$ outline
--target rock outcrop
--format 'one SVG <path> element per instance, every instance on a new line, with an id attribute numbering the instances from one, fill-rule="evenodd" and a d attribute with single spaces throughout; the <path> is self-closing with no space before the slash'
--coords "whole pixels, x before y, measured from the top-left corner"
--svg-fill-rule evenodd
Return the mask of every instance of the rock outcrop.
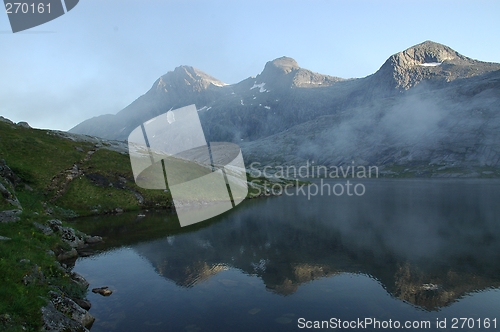
<path id="1" fill-rule="evenodd" d="M 88 332 L 95 320 L 95 318 L 87 311 L 70 298 L 64 297 L 60 294 L 55 292 L 50 292 L 50 301 L 42 310 L 43 329 L 46 331 L 57 332 L 69 331 L 74 332 Z"/>
<path id="2" fill-rule="evenodd" d="M 43 327 L 45 331 L 58 332 L 69 331 L 73 332 L 88 331 L 92 325 L 95 319 L 88 311 L 92 305 L 88 300 L 80 298 L 70 298 L 61 292 L 51 291 L 49 294 L 49 301 L 47 305 L 42 308 Z M 87 289 L 89 285 L 88 281 L 78 273 L 71 271 L 72 263 L 78 256 L 77 248 L 80 249 L 85 247 L 91 242 L 96 243 L 103 240 L 99 237 L 94 237 L 87 235 L 68 227 L 63 226 L 61 220 L 53 219 L 47 222 L 46 225 L 38 224 L 37 228 L 46 235 L 53 235 L 60 236 L 63 241 L 72 248 L 68 251 L 60 251 L 57 256 L 57 260 L 64 263 L 60 264 L 56 262 L 57 266 L 70 276 L 71 282 L 81 289 Z M 43 273 L 35 265 L 29 274 L 22 279 L 25 284 L 44 281 Z M 86 242 L 90 238 L 90 242 Z"/>
<path id="3" fill-rule="evenodd" d="M 15 188 L 23 182 L 12 170 L 6 163 L 4 159 L 0 159 L 0 199 L 4 199 L 7 203 L 19 210 L 22 210 L 22 207 L 20 203 L 15 194 Z M 15 217 L 13 218 L 9 217 L 10 213 L 7 213 L 2 217 L 0 213 L 0 222 L 5 222 L 16 221 Z"/>
<path id="4" fill-rule="evenodd" d="M 401 90 L 408 90 L 423 81 L 446 82 L 450 82 L 462 78 L 468 78 L 485 74 L 486 73 L 500 69 L 500 64 L 483 62 L 471 59 L 444 45 L 430 41 L 426 41 L 391 56 L 374 76 L 383 83 Z"/>

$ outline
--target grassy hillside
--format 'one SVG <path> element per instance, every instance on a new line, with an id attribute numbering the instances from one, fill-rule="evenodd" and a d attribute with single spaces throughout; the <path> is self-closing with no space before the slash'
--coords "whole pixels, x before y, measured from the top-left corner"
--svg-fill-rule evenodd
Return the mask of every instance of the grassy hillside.
<path id="1" fill-rule="evenodd" d="M 52 131 L 24 128 L 16 125 L 0 122 L 0 157 L 26 185 L 15 189 L 22 205 L 32 211 L 51 214 L 56 217 L 64 217 L 79 216 L 109 212 L 117 208 L 128 210 L 152 206 L 165 208 L 171 206 L 171 198 L 168 193 L 157 190 L 145 190 L 135 185 L 133 178 L 128 155 L 107 149 L 106 144 L 97 144 L 93 142 L 75 141 L 65 138 Z"/>

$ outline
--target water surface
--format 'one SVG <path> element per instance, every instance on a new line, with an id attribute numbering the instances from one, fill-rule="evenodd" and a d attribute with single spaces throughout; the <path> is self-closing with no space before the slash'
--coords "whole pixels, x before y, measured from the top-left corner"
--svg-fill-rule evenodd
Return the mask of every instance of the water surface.
<path id="1" fill-rule="evenodd" d="M 180 228 L 175 213 L 147 211 L 142 218 L 137 213 L 78 220 L 78 227 L 91 234 L 104 236 L 106 242 L 96 247 L 97 255 L 78 259 L 74 270 L 85 276 L 93 287 L 108 286 L 115 292 L 109 297 L 88 293 L 92 304 L 91 314 L 97 319 L 91 331 L 297 331 L 299 318 L 312 321 L 335 318 L 343 321 L 370 318 L 382 321 L 429 321 L 433 331 L 451 330 L 452 319 L 462 317 L 473 319 L 471 332 L 487 319 L 500 321 L 500 182 L 495 180 L 374 180 L 363 182 L 367 192 L 362 196 L 314 196 L 309 200 L 302 195 L 264 198 L 246 201 L 227 213 L 197 225 Z M 436 329 L 436 320 L 447 320 L 447 328 Z M 496 330 L 491 322 L 490 330 Z"/>

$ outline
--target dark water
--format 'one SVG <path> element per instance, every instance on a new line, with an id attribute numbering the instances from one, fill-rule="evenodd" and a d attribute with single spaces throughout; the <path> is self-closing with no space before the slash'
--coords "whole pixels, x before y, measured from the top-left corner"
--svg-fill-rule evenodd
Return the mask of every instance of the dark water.
<path id="1" fill-rule="evenodd" d="M 372 319 L 387 327 L 388 321 L 421 325 L 419 331 L 429 322 L 428 331 L 483 330 L 500 331 L 500 180 L 372 180 L 364 182 L 366 193 L 362 196 L 315 196 L 309 200 L 302 195 L 265 198 L 247 201 L 228 213 L 192 227 L 180 228 L 174 214 L 146 212 L 146 217 L 137 217 L 137 213 L 78 221 L 78 227 L 84 231 L 106 237 L 106 243 L 98 246 L 96 255 L 78 260 L 74 270 L 86 277 L 92 287 L 108 286 L 115 292 L 109 297 L 88 293 L 92 304 L 91 314 L 97 319 L 91 331 L 299 331 L 299 322 L 328 320 L 332 328 L 338 320 L 345 321 Z M 360 328 L 346 330 L 380 331 L 376 325 L 365 325 Z M 436 328 L 437 319 L 443 328 Z"/>

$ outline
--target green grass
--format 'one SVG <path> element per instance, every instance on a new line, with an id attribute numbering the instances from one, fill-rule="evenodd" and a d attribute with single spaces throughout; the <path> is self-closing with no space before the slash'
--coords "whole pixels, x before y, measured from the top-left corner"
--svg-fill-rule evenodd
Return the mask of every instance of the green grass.
<path id="1" fill-rule="evenodd" d="M 34 188 L 32 192 L 16 187 L 16 195 L 25 209 L 42 213 L 49 207 L 54 217 L 66 218 L 93 214 L 92 210 L 96 210 L 100 213 L 108 212 L 117 208 L 121 208 L 125 210 L 135 210 L 148 207 L 167 208 L 172 205 L 171 195 L 161 190 L 149 190 L 138 187 L 134 181 L 130 164 L 129 156 L 113 151 L 102 149 L 97 150 L 88 161 L 82 162 L 89 151 L 95 149 L 93 144 L 82 142 L 75 142 L 71 140 L 62 138 L 50 131 L 24 128 L 18 126 L 0 122 L 0 158 L 4 159 L 9 167 L 27 184 Z M 117 184 L 121 180 L 126 179 L 123 189 L 96 185 L 87 178 L 85 174 L 97 174 L 104 177 L 111 183 Z M 84 175 L 72 181 L 67 181 L 65 171 L 72 168 L 74 164 L 78 164 Z M 4 200 L 0 200 L 0 210 L 16 208 Z M 142 206 L 133 192 L 139 193 L 144 199 Z M 57 191 L 62 188 L 63 192 L 61 197 L 55 197 Z"/>
<path id="2" fill-rule="evenodd" d="M 79 215 L 86 215 L 91 214 L 91 210 L 97 210 L 101 213 L 111 211 L 118 207 L 129 210 L 135 209 L 139 208 L 137 200 L 131 192 L 121 189 L 111 187 L 107 188 L 101 188 L 91 183 L 91 181 L 85 177 L 81 177 L 72 181 L 64 196 L 55 202 L 58 206 L 71 208 L 74 211 Z"/>
<path id="3" fill-rule="evenodd" d="M 45 305 L 48 292 L 55 287 L 59 288 L 66 296 L 83 298 L 87 292 L 74 285 L 67 274 L 56 265 L 54 257 L 47 254 L 48 250 L 56 250 L 64 244 L 55 235 L 49 236 L 44 235 L 32 225 L 33 220 L 42 221 L 35 215 L 23 214 L 20 222 L 12 224 L 0 224 L 0 234 L 12 239 L 7 241 L 0 241 L 0 292 L 0 315 L 9 315 L 11 319 L 8 324 L 0 325 L 1 331 L 19 331 L 23 325 L 29 331 L 37 331 L 41 326 L 41 317 L 40 308 Z M 25 275 L 33 273 L 33 269 L 43 274 L 43 278 L 34 279 L 32 283 L 25 285 L 22 280 Z M 29 260 L 29 262 L 20 262 L 23 260 Z"/>
<path id="4" fill-rule="evenodd" d="M 119 174 L 123 176 L 129 177 L 129 179 L 132 179 L 132 169 L 131 169 L 129 156 L 113 151 L 101 149 L 95 152 L 92 156 L 88 165 L 90 168 L 95 169 L 105 174 Z"/>
<path id="5" fill-rule="evenodd" d="M 62 170 L 70 168 L 74 162 L 80 160 L 85 156 L 85 152 L 81 152 L 75 149 L 75 146 L 79 146 L 85 150 L 90 148 L 89 143 L 76 143 L 69 140 L 63 139 L 46 130 L 29 129 L 0 122 L 0 158 L 5 159 L 10 168 L 25 182 L 35 188 L 44 189 L 48 184 L 53 176 Z"/>
<path id="6" fill-rule="evenodd" d="M 6 210 L 15 209 L 16 207 L 5 200 L 4 199 L 0 199 L 0 211 Z"/>
<path id="7" fill-rule="evenodd" d="M 125 186 L 140 193 L 144 199 L 144 208 L 150 207 L 161 208 L 169 208 L 172 204 L 171 194 L 162 190 L 150 190 L 139 187 L 134 180 L 129 157 L 128 155 L 124 155 L 108 150 L 98 150 L 92 157 L 89 164 L 90 168 L 92 171 L 102 175 L 114 182 L 118 182 L 120 181 L 119 177 L 126 179 Z M 131 206 L 126 206 L 124 203 L 121 207 L 126 210 L 135 210 L 141 208 L 136 200 Z M 103 188 L 107 194 L 112 193 L 106 191 L 110 189 Z"/>
<path id="8" fill-rule="evenodd" d="M 16 195 L 22 206 L 26 210 L 32 212 L 37 212 L 39 213 L 43 212 L 43 208 L 42 201 L 44 200 L 45 196 L 41 193 L 37 191 L 32 192 L 22 188 L 21 188 L 16 191 Z"/>
<path id="9" fill-rule="evenodd" d="M 150 190 L 142 188 L 136 185 L 133 176 L 129 158 L 128 156 L 113 151 L 105 150 L 99 150 L 94 153 L 92 157 L 84 166 L 84 173 L 98 175 L 106 179 L 108 185 L 97 185 L 84 176 L 72 181 L 64 195 L 59 199 L 54 202 L 59 206 L 75 211 L 78 215 L 83 216 L 91 214 L 91 210 L 97 209 L 101 213 L 112 210 L 119 207 L 125 210 L 137 210 L 141 208 L 155 207 L 156 208 L 166 208 L 171 206 L 171 195 L 161 190 Z M 139 193 L 144 199 L 143 205 L 139 204 L 134 192 Z M 121 185 L 125 189 L 118 189 Z"/>

